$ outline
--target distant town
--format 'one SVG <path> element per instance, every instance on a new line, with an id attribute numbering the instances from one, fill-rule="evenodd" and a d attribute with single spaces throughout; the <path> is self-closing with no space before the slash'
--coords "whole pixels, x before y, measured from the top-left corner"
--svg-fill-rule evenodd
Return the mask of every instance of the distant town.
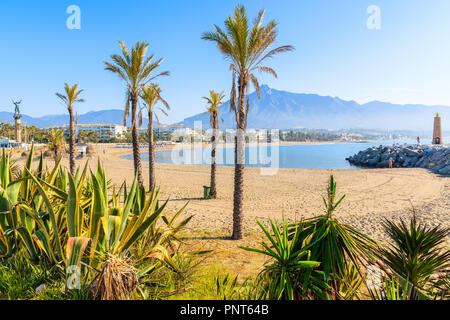
<path id="1" fill-rule="evenodd" d="M 333 141 L 352 142 L 356 142 L 380 140 L 400 140 L 411 139 L 415 136 L 413 132 L 390 132 L 363 130 L 337 130 L 315 129 L 285 129 L 279 131 L 279 140 L 291 142 L 329 142 Z M 132 139 L 131 128 L 123 125 L 115 124 L 77 124 L 75 127 L 77 143 L 131 143 Z M 21 126 L 21 141 L 17 141 L 15 134 L 15 127 L 8 123 L 0 123 L 0 148 L 10 148 L 19 147 L 23 144 L 38 143 L 43 143 L 48 142 L 47 134 L 51 130 L 59 130 L 63 131 L 64 137 L 68 140 L 69 134 L 69 125 L 64 125 L 39 128 L 35 126 Z M 155 126 L 154 133 L 155 142 L 191 142 L 198 141 L 209 142 L 211 138 L 211 130 L 198 129 L 181 126 Z M 248 139 L 257 139 L 254 141 L 261 141 L 266 137 L 271 141 L 271 134 L 272 130 L 263 130 L 265 129 L 253 130 L 248 129 Z M 148 142 L 148 128 L 139 128 L 140 142 Z M 224 140 L 226 135 L 232 135 L 236 131 L 232 129 L 228 129 L 222 132 Z"/>

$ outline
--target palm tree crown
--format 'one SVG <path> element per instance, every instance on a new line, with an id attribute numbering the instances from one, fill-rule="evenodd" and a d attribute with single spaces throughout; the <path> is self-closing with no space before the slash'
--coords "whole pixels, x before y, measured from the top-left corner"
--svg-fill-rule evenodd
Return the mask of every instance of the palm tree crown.
<path id="1" fill-rule="evenodd" d="M 159 119 L 155 111 L 158 110 L 162 112 L 166 116 L 168 116 L 166 110 L 170 110 L 170 106 L 161 96 L 161 88 L 156 84 L 152 84 L 147 86 L 142 87 L 139 95 L 142 100 L 144 104 L 144 108 L 146 108 L 149 114 L 153 114 L 156 118 L 158 124 L 159 126 Z M 139 114 L 139 125 L 142 126 L 143 119 L 142 112 L 142 107 Z M 159 102 L 162 104 L 162 107 L 158 107 L 154 106 Z"/>
<path id="2" fill-rule="evenodd" d="M 208 111 L 210 115 L 210 119 L 211 127 L 215 129 L 217 129 L 218 125 L 218 119 L 219 111 L 218 107 L 223 104 L 223 100 L 225 96 L 224 92 L 217 93 L 213 90 L 209 90 L 210 94 L 210 97 L 203 97 L 203 99 L 205 99 L 209 105 L 209 107 L 207 107 L 207 111 Z"/>
<path id="3" fill-rule="evenodd" d="M 119 75 L 119 77 L 125 81 L 127 85 L 127 96 L 124 117 L 124 123 L 126 126 L 126 121 L 129 114 L 130 101 L 138 98 L 140 89 L 141 89 L 154 79 L 160 76 L 166 76 L 170 74 L 167 70 L 156 75 L 151 75 L 160 65 L 165 59 L 162 58 L 154 62 L 154 55 L 146 56 L 149 44 L 145 42 L 139 42 L 129 51 L 127 47 L 123 41 L 118 41 L 122 51 L 122 55 L 115 54 L 111 55 L 112 63 L 105 61 L 106 69 Z"/>
<path id="4" fill-rule="evenodd" d="M 230 104 L 230 109 L 235 112 L 237 123 L 243 123 L 243 129 L 246 128 L 249 105 L 248 92 L 250 82 L 252 82 L 260 98 L 259 82 L 254 74 L 255 71 L 265 72 L 277 77 L 277 73 L 271 68 L 261 64 L 278 53 L 294 50 L 294 48 L 288 45 L 279 47 L 268 51 L 275 41 L 277 37 L 277 24 L 274 20 L 270 21 L 267 25 L 263 26 L 263 21 L 265 10 L 260 11 L 251 29 L 249 26 L 247 16 L 244 6 L 236 6 L 234 16 L 229 16 L 225 21 L 225 32 L 219 26 L 215 25 L 215 32 L 207 32 L 203 33 L 202 39 L 215 42 L 223 55 L 231 62 L 230 66 L 233 76 L 233 81 Z M 236 107 L 236 88 L 235 79 L 238 75 L 241 91 L 240 96 L 247 94 L 247 105 L 246 110 L 243 114 L 239 114 Z M 240 118 L 244 115 L 244 119 Z"/>
<path id="5" fill-rule="evenodd" d="M 74 102 L 85 102 L 83 101 L 85 100 L 80 98 L 80 94 L 84 91 L 81 89 L 79 89 L 79 85 L 77 84 L 70 86 L 69 84 L 65 83 L 65 88 L 64 86 L 65 92 L 65 96 L 64 94 L 56 93 L 56 96 L 62 100 L 63 102 L 67 107 L 70 112 L 73 107 Z"/>
<path id="6" fill-rule="evenodd" d="M 70 119 L 69 144 L 69 152 L 70 156 L 69 160 L 70 164 L 70 171 L 72 175 L 75 175 L 75 148 L 76 124 L 74 120 L 73 110 L 73 106 L 75 102 L 84 102 L 84 100 L 80 98 L 80 94 L 84 91 L 79 88 L 78 84 L 71 86 L 65 83 L 65 95 L 58 93 L 56 95 L 66 106 L 68 110 Z"/>

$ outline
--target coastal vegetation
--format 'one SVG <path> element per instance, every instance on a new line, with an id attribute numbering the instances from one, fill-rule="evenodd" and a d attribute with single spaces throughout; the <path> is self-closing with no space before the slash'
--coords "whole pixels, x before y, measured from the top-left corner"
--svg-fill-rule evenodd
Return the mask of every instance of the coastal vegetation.
<path id="1" fill-rule="evenodd" d="M 79 95 L 84 91 L 80 89 L 78 84 L 71 86 L 65 83 L 65 94 L 57 93 L 56 92 L 56 96 L 64 103 L 67 108 L 69 115 L 69 151 L 70 167 L 70 171 L 73 177 L 75 174 L 75 141 L 76 133 L 74 116 L 74 112 L 73 108 L 75 103 L 85 102 Z"/>
<path id="2" fill-rule="evenodd" d="M 288 45 L 275 48 L 271 48 L 277 39 L 277 23 L 273 20 L 263 25 L 265 10 L 260 11 L 252 26 L 249 25 L 247 14 L 244 6 L 237 6 L 233 15 L 228 17 L 225 21 L 225 32 L 217 24 L 214 31 L 204 33 L 202 39 L 214 42 L 222 54 L 230 63 L 229 68 L 232 74 L 232 88 L 230 96 L 230 108 L 235 114 L 236 125 L 235 154 L 235 174 L 233 220 L 233 233 L 232 238 L 236 240 L 243 239 L 243 229 L 242 225 L 245 159 L 245 132 L 247 128 L 248 113 L 250 108 L 249 95 L 250 83 L 254 86 L 260 99 L 260 90 L 258 80 L 254 73 L 261 72 L 278 77 L 275 70 L 262 64 L 279 53 L 293 51 L 293 47 Z"/>
<path id="3" fill-rule="evenodd" d="M 208 104 L 207 110 L 210 115 L 210 124 L 212 128 L 213 132 L 211 139 L 211 171 L 210 196 L 213 200 L 217 198 L 216 173 L 216 168 L 217 164 L 216 153 L 217 144 L 219 136 L 219 106 L 223 104 L 223 100 L 225 96 L 224 92 L 218 93 L 210 89 L 210 97 L 204 97 Z"/>
<path id="4" fill-rule="evenodd" d="M 159 59 L 154 62 L 154 55 L 147 56 L 149 44 L 145 42 L 138 42 L 131 49 L 131 53 L 123 41 L 118 41 L 121 48 L 121 55 L 117 54 L 111 55 L 112 62 L 104 62 L 106 70 L 113 72 L 126 82 L 127 89 L 126 92 L 126 101 L 123 120 L 125 126 L 129 115 L 131 112 L 132 132 L 132 139 L 134 166 L 138 179 L 139 185 L 143 186 L 143 179 L 139 144 L 138 119 L 138 106 L 140 91 L 147 85 L 159 77 L 169 75 L 169 71 L 166 71 L 155 74 L 156 69 L 160 66 L 164 59 Z"/>
<path id="5" fill-rule="evenodd" d="M 155 176 L 154 153 L 153 142 L 154 142 L 153 119 L 155 117 L 159 126 L 159 118 L 156 112 L 158 110 L 167 116 L 166 110 L 170 110 L 170 106 L 161 96 L 161 88 L 156 84 L 151 84 L 148 86 L 142 87 L 140 94 L 140 98 L 142 99 L 144 105 L 143 108 L 147 110 L 148 114 L 148 127 L 147 134 L 149 149 L 149 188 L 152 189 L 155 185 Z M 142 108 L 139 114 L 139 123 L 142 127 L 143 116 L 142 118 Z M 159 101 L 162 107 L 157 107 L 156 105 Z"/>
<path id="6" fill-rule="evenodd" d="M 48 140 L 48 150 L 53 154 L 55 165 L 60 162 L 61 159 L 63 155 L 66 144 L 66 142 L 64 136 L 64 131 L 61 129 L 56 129 L 56 130 L 52 128 L 48 131 L 46 135 L 46 139 Z"/>
<path id="7" fill-rule="evenodd" d="M 178 272 L 177 265 L 174 259 L 180 252 L 177 234 L 192 218 L 178 219 L 185 208 L 177 212 L 169 212 L 165 210 L 167 202 L 159 203 L 159 190 L 155 188 L 148 193 L 138 184 L 137 177 L 129 189 L 125 183 L 117 189 L 111 185 L 100 163 L 95 172 L 89 170 L 87 162 L 84 168 L 78 168 L 75 177 L 60 166 L 60 159 L 53 169 L 47 171 L 42 154 L 39 158 L 37 168 L 32 170 L 33 156 L 32 150 L 22 171 L 13 167 L 9 155 L 4 152 L 0 161 L 1 178 L 0 185 L 0 257 L 2 261 L 2 272 L 9 270 L 24 259 L 34 266 L 38 273 L 46 271 L 48 277 L 41 285 L 65 283 L 63 293 L 80 295 L 91 298 L 114 299 L 136 298 L 150 289 L 145 284 L 151 275 L 166 268 L 172 272 Z M 1 288 L 1 294 L 9 294 L 9 289 Z"/>
<path id="8" fill-rule="evenodd" d="M 387 243 L 376 242 L 350 226 L 340 222 L 336 215 L 339 204 L 344 200 L 344 196 L 338 197 L 337 185 L 332 175 L 324 199 L 324 213 L 315 217 L 289 224 L 285 219 L 279 225 L 275 220 L 257 221 L 268 243 L 262 243 L 262 249 L 242 247 L 243 252 L 264 255 L 266 261 L 261 272 L 242 279 L 233 271 L 224 273 L 206 262 L 214 252 L 187 246 L 182 239 L 188 239 L 190 233 L 185 229 L 192 217 L 184 213 L 186 205 L 176 212 L 167 211 L 167 201 L 159 201 L 160 189 L 145 190 L 138 182 L 136 177 L 129 188 L 125 181 L 119 188 L 111 184 L 100 162 L 94 171 L 88 164 L 78 169 L 74 178 L 59 162 L 49 170 L 42 155 L 35 159 L 33 149 L 22 170 L 12 164 L 9 154 L 4 152 L 0 160 L 0 276 L 0 298 L 13 299 L 107 299 L 239 299 L 302 300 L 319 299 L 350 300 L 371 299 L 396 300 L 449 299 L 448 272 L 450 256 L 444 242 L 449 233 L 447 228 L 428 228 L 420 224 L 413 218 L 409 224 L 386 221 L 385 228 L 391 241 Z M 369 271 L 375 265 L 380 273 L 374 275 Z"/>

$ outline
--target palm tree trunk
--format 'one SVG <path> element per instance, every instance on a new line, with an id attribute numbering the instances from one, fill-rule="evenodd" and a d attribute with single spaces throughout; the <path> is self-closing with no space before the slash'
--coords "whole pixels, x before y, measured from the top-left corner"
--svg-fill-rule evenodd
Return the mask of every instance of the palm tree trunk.
<path id="1" fill-rule="evenodd" d="M 73 177 L 75 176 L 75 147 L 74 126 L 74 121 L 73 112 L 72 108 L 69 108 L 70 121 L 69 132 L 69 154 L 70 172 Z"/>
<path id="2" fill-rule="evenodd" d="M 236 133 L 235 164 L 234 194 L 233 219 L 233 233 L 232 238 L 235 240 L 239 240 L 243 238 L 242 224 L 243 202 L 244 179 L 245 159 L 245 113 L 244 109 L 245 101 L 245 86 L 244 79 L 241 75 L 239 83 L 238 115 L 238 120 Z"/>
<path id="3" fill-rule="evenodd" d="M 132 138 L 133 152 L 134 164 L 135 174 L 137 174 L 138 178 L 138 182 L 140 186 L 143 186 L 143 179 L 142 174 L 141 161 L 139 143 L 139 135 L 137 125 L 137 105 L 138 99 L 137 95 L 132 95 L 131 99 L 132 105 Z"/>
<path id="4" fill-rule="evenodd" d="M 211 198 L 215 199 L 217 198 L 216 181 L 216 153 L 217 141 L 218 133 L 218 129 L 217 127 L 213 129 L 213 135 L 211 139 L 211 168 L 211 189 L 210 194 Z"/>
<path id="5" fill-rule="evenodd" d="M 154 139 L 153 126 L 153 112 L 150 111 L 149 114 L 148 134 L 149 144 L 149 185 L 150 189 L 148 190 L 153 190 L 154 187 L 156 182 L 155 179 L 154 158 L 154 152 L 153 143 Z"/>

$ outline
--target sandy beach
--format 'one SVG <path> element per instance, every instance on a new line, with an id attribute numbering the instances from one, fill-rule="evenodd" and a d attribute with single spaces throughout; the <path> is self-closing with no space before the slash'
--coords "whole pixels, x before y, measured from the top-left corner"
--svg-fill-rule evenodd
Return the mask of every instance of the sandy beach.
<path id="1" fill-rule="evenodd" d="M 318 170 L 314 169 L 280 169 L 275 176 L 261 176 L 259 168 L 246 168 L 244 214 L 245 230 L 258 230 L 255 219 L 265 220 L 269 217 L 281 220 L 283 213 L 290 222 L 324 213 L 322 200 L 330 174 L 334 174 L 338 185 L 338 194 L 347 196 L 336 213 L 339 218 L 379 240 L 385 239 L 380 222 L 385 218 L 397 219 L 401 217 L 409 217 L 414 207 L 420 219 L 431 225 L 439 224 L 450 226 L 450 178 L 436 175 L 424 169 L 413 168 L 401 169 Z M 156 182 L 161 185 L 161 199 L 170 199 L 168 209 L 176 211 L 189 202 L 185 215 L 195 215 L 189 227 L 194 230 L 230 230 L 232 223 L 232 202 L 234 169 L 230 167 L 218 167 L 217 176 L 218 182 L 218 200 L 203 200 L 203 186 L 209 184 L 210 174 L 210 166 L 161 164 L 156 163 Z M 131 153 L 131 149 L 120 149 L 109 146 L 103 151 L 104 147 L 97 146 L 97 155 L 104 164 L 108 176 L 114 184 L 119 185 L 126 179 L 130 184 L 134 176 L 132 160 L 121 159 L 123 156 Z M 148 164 L 143 162 L 145 183 L 148 184 Z M 95 168 L 97 159 L 93 158 L 89 161 Z M 77 160 L 81 166 L 87 160 Z M 67 159 L 63 159 L 63 165 L 68 165 Z M 48 158 L 49 166 L 54 162 Z"/>

